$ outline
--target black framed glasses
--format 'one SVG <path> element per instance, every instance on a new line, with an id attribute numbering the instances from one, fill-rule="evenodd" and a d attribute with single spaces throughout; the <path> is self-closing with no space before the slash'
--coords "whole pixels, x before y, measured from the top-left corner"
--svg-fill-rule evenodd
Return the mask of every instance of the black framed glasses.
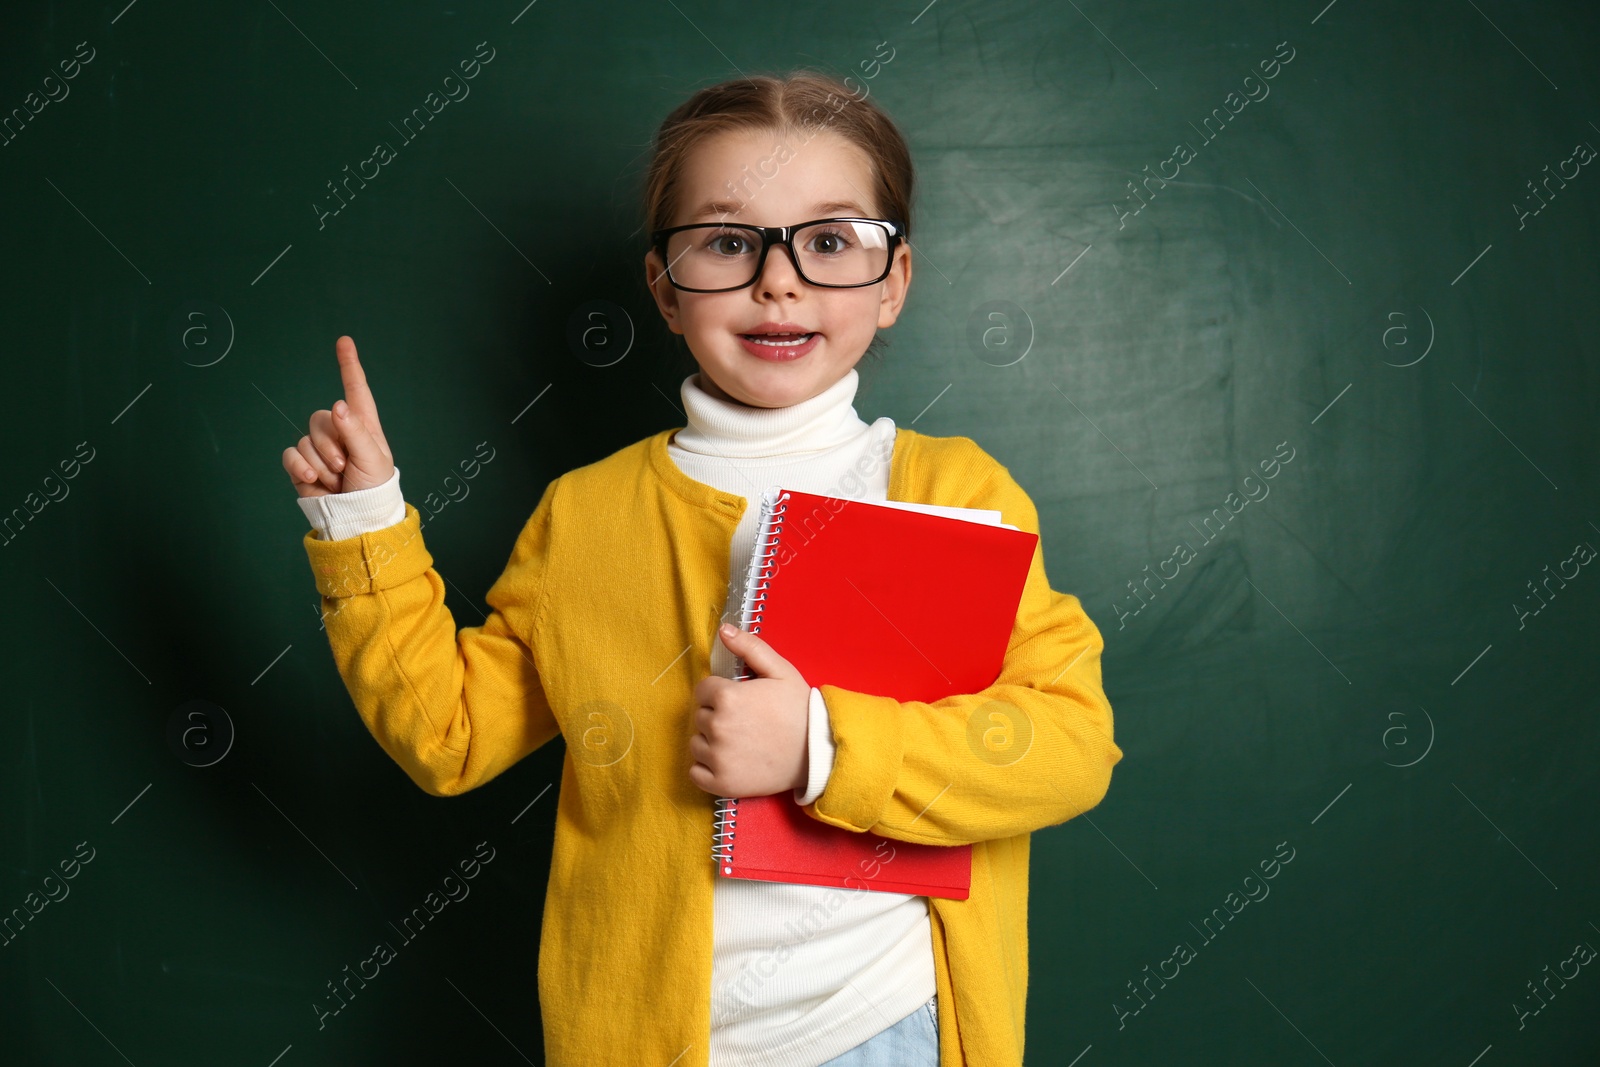
<path id="1" fill-rule="evenodd" d="M 790 226 L 772 227 L 723 223 L 696 223 L 653 231 L 652 240 L 666 266 L 667 278 L 676 289 L 693 292 L 724 292 L 750 287 L 759 277 L 770 249 L 777 244 L 785 245 L 800 277 L 811 285 L 840 288 L 861 287 L 882 281 L 888 274 L 896 245 L 906 237 L 902 225 L 892 220 L 847 217 L 812 220 Z"/>

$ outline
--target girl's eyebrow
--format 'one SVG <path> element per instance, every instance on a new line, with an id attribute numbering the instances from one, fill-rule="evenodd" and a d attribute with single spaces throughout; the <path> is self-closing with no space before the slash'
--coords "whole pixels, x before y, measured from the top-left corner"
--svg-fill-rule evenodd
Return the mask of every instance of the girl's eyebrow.
<path id="1" fill-rule="evenodd" d="M 691 216 L 691 220 L 698 220 L 707 216 L 717 215 L 726 216 L 737 215 L 742 205 L 733 201 L 715 200 L 705 204 Z M 864 210 L 854 203 L 847 201 L 830 201 L 817 204 L 812 210 L 812 217 L 826 217 L 839 212 L 851 212 L 858 216 L 865 216 Z"/>

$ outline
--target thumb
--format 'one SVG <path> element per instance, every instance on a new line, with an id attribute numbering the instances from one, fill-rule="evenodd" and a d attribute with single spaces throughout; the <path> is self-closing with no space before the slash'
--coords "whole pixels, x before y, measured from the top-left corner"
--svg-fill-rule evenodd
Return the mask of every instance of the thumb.
<path id="1" fill-rule="evenodd" d="M 759 636 L 725 623 L 719 630 L 719 635 L 730 651 L 743 660 L 747 668 L 756 675 L 767 678 L 797 676 L 799 671 Z"/>
<path id="2" fill-rule="evenodd" d="M 345 401 L 341 400 L 335 403 L 333 410 L 333 421 L 335 430 L 348 458 L 349 466 L 377 479 L 373 484 L 380 484 L 387 479 L 387 474 L 377 477 L 380 472 L 392 468 L 392 461 L 386 447 L 374 435 L 365 423 Z"/>

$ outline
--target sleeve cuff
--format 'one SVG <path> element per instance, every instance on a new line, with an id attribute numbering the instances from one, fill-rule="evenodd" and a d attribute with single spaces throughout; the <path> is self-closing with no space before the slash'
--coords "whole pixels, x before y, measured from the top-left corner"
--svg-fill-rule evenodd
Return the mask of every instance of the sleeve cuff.
<path id="1" fill-rule="evenodd" d="M 406 514 L 401 523 L 341 540 L 321 540 L 314 530 L 307 530 L 302 540 L 320 593 L 326 597 L 339 598 L 356 596 L 399 586 L 428 571 L 434 562 L 421 537 L 422 516 L 413 505 L 405 504 Z"/>
<path id="2" fill-rule="evenodd" d="M 835 748 L 828 717 L 827 706 L 819 689 L 812 687 L 810 695 L 808 730 L 808 780 L 805 792 L 795 791 L 796 802 L 802 806 L 813 803 L 824 790 L 833 767 Z"/>
<path id="3" fill-rule="evenodd" d="M 406 516 L 404 500 L 399 483 L 400 469 L 396 466 L 389 479 L 383 484 L 359 491 L 298 498 L 298 502 L 319 540 L 336 541 L 383 529 L 403 521 Z"/>

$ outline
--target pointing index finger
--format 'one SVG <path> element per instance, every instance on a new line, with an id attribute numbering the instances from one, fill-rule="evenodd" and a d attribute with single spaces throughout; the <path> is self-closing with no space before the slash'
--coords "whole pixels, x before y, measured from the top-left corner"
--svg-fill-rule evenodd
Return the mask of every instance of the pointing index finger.
<path id="1" fill-rule="evenodd" d="M 336 345 L 336 355 L 339 362 L 345 400 L 351 411 L 371 429 L 375 429 L 379 424 L 375 402 L 359 360 L 355 343 L 347 334 L 338 338 Z"/>

